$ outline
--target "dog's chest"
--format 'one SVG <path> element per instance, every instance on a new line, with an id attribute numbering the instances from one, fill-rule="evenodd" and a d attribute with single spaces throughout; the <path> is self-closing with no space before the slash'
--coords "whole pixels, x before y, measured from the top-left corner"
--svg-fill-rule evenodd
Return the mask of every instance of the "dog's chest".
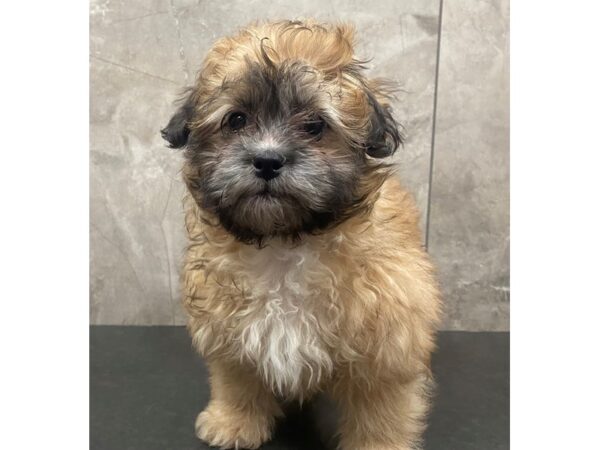
<path id="1" fill-rule="evenodd" d="M 255 365 L 259 373 L 276 392 L 286 395 L 293 395 L 315 386 L 322 378 L 331 372 L 332 361 L 324 346 L 322 337 L 325 312 L 322 296 L 319 254 L 305 247 L 289 248 L 268 247 L 250 252 L 242 258 L 252 299 L 240 336 L 242 357 Z"/>

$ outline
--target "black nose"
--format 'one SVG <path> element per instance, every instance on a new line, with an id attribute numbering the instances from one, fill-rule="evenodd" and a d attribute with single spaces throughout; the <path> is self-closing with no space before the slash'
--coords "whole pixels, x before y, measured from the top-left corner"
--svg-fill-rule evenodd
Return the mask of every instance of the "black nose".
<path id="1" fill-rule="evenodd" d="M 255 157 L 253 161 L 256 176 L 268 180 L 275 178 L 280 174 L 280 170 L 283 166 L 285 162 L 285 158 L 281 155 L 272 151 L 267 151 Z"/>

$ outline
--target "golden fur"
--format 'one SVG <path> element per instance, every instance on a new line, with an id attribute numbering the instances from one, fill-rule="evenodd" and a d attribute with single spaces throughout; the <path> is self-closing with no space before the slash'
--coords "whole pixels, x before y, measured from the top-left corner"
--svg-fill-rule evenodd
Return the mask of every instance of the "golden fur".
<path id="1" fill-rule="evenodd" d="M 280 400 L 294 399 L 305 400 L 324 390 L 341 405 L 340 445 L 343 450 L 399 450 L 418 449 L 428 403 L 429 365 L 440 308 L 439 295 L 429 259 L 422 247 L 416 206 L 386 165 L 367 162 L 372 165 L 362 173 L 358 189 L 361 200 L 351 213 L 317 232 L 303 233 L 295 240 L 274 234 L 257 244 L 243 242 L 219 224 L 219 217 L 202 206 L 202 195 L 194 187 L 195 168 L 187 163 L 183 173 L 191 194 L 185 198 L 186 226 L 190 242 L 183 272 L 184 303 L 190 317 L 189 327 L 195 347 L 205 358 L 210 369 L 211 401 L 195 422 L 198 436 L 210 444 L 224 448 L 257 448 L 271 436 L 276 418 L 281 416 Z M 366 85 L 383 105 L 387 105 L 383 86 L 362 77 L 353 56 L 353 33 L 349 26 L 283 22 L 254 25 L 235 36 L 219 40 L 206 58 L 193 94 L 203 117 L 191 124 L 191 133 L 201 133 L 201 128 L 220 119 L 225 101 L 218 94 L 225 78 L 244 71 L 248 60 L 279 66 L 298 60 L 316 70 L 309 77 L 316 77 L 337 134 L 316 143 L 333 153 L 341 152 L 353 142 L 363 142 L 368 133 L 369 99 L 364 90 Z"/>

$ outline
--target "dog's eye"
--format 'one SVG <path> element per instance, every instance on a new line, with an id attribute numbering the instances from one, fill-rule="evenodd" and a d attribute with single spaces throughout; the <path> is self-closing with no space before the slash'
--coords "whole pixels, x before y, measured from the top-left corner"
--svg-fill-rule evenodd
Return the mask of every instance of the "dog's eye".
<path id="1" fill-rule="evenodd" d="M 234 112 L 229 116 L 228 120 L 228 124 L 231 130 L 236 131 L 240 130 L 241 129 L 245 126 L 247 122 L 247 118 L 245 114 L 240 112 Z"/>
<path id="2" fill-rule="evenodd" d="M 303 130 L 307 133 L 314 136 L 320 136 L 324 130 L 325 126 L 325 122 L 319 117 L 313 119 L 304 123 Z"/>

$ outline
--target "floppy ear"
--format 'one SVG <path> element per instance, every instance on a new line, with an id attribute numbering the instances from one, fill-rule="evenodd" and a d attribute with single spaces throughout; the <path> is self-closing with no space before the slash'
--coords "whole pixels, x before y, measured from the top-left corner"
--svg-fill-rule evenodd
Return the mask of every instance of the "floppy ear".
<path id="1" fill-rule="evenodd" d="M 161 135 L 169 144 L 169 148 L 180 148 L 186 145 L 190 134 L 189 123 L 193 117 L 194 109 L 194 103 L 193 94 L 189 94 L 185 99 L 185 100 L 170 120 L 166 127 L 161 130 Z"/>
<path id="2" fill-rule="evenodd" d="M 402 138 L 397 125 L 391 113 L 390 107 L 381 105 L 376 99 L 374 94 L 366 90 L 367 97 L 372 109 L 370 119 L 370 130 L 366 144 L 366 153 L 370 156 L 376 158 L 383 158 L 393 155 L 397 148 L 402 142 Z"/>

